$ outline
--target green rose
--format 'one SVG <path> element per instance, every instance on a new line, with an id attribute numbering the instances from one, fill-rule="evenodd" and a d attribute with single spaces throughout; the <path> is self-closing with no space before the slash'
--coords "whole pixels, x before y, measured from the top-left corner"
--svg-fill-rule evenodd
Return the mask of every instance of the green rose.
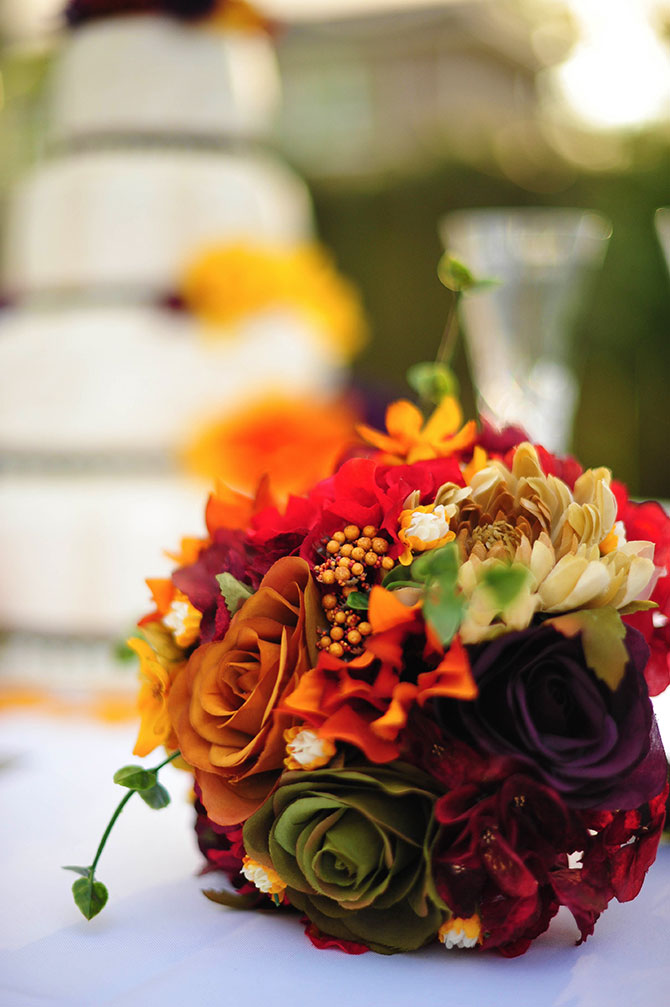
<path id="1" fill-rule="evenodd" d="M 445 913 L 428 895 L 429 863 L 426 854 L 434 831 L 433 810 L 436 797 L 430 779 L 413 767 L 392 762 L 386 765 L 288 772 L 282 775 L 279 786 L 244 826 L 244 845 L 249 856 L 275 871 L 287 886 L 288 897 L 324 934 L 367 944 L 372 950 L 385 954 L 417 949 L 435 937 Z"/>

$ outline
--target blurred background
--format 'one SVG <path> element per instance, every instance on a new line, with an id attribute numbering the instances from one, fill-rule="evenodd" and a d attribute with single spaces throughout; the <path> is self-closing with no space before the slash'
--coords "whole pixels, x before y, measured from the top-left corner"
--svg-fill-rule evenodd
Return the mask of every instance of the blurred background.
<path id="1" fill-rule="evenodd" d="M 223 197 L 227 214 L 247 184 L 232 175 L 234 159 L 258 155 L 278 166 L 269 210 L 257 234 L 292 246 L 318 235 L 341 275 L 353 282 L 361 297 L 333 275 L 327 290 L 340 325 L 327 350 L 305 352 L 303 381 L 334 402 L 350 364 L 356 385 L 381 400 L 405 391 L 404 374 L 410 364 L 435 357 L 451 298 L 437 278 L 436 265 L 450 234 L 447 214 L 480 208 L 582 208 L 599 214 L 601 250 L 584 270 L 584 285 L 564 271 L 559 280 L 577 296 L 560 316 L 561 361 L 574 377 L 575 421 L 564 443 L 586 465 L 608 464 L 636 497 L 670 497 L 670 468 L 666 424 L 670 362 L 670 282 L 664 255 L 665 219 L 654 214 L 670 202 L 670 0 L 262 0 L 263 24 L 238 10 L 244 32 L 269 39 L 276 56 L 282 98 L 259 53 L 227 54 L 221 77 L 197 79 L 208 59 L 173 62 L 157 48 L 154 74 L 149 35 L 124 71 L 128 97 L 156 91 L 154 106 L 138 126 L 113 118 L 113 102 L 99 89 L 108 50 L 130 51 L 130 36 L 114 36 L 112 3 L 81 2 L 84 15 L 65 28 L 62 0 L 0 0 L 0 230 L 5 246 L 0 331 L 0 355 L 24 323 L 16 312 L 39 311 L 44 331 L 73 333 L 73 297 L 95 305 L 158 304 L 180 322 L 189 285 L 166 265 L 162 284 L 147 271 L 142 294 L 118 270 L 102 295 L 92 275 L 77 291 L 59 265 L 58 240 L 42 241 L 58 200 L 64 234 L 101 200 L 100 174 L 94 199 L 91 177 L 77 167 L 67 181 L 43 183 L 44 172 L 59 173 L 65 161 L 148 151 L 165 159 L 184 149 L 229 159 L 220 181 L 237 195 Z M 4 480 L 44 474 L 53 463 L 9 419 L 2 434 Z M 109 168 L 105 183 L 115 193 L 112 212 L 96 211 L 90 234 L 115 228 L 124 212 L 133 223 L 150 209 Z M 15 606 L 16 576 L 11 570 L 0 601 L 6 630 L 26 646 L 29 607 Z M 13 390 L 24 373 L 23 408 L 28 414 L 47 393 L 14 355 L 0 358 Z M 42 553 L 24 559 L 26 597 L 41 578 L 52 586 L 67 557 L 37 571 L 41 554 L 46 565 L 56 536 L 49 530 Z M 454 360 L 466 414 L 474 411 L 475 394 L 466 340 L 460 340 Z M 148 435 L 140 453 L 126 451 L 122 465 L 165 477 L 156 443 Z M 11 536 L 28 538 L 55 507 L 39 488 L 34 508 L 23 507 L 25 527 Z M 243 123 L 234 122 L 209 99 L 221 90 L 234 105 L 237 84 L 242 88 Z M 32 352 L 34 370 L 53 368 L 58 352 L 45 333 Z M 185 517 L 204 492 L 199 484 L 178 513 L 184 533 L 198 534 Z M 65 468 L 84 452 L 91 477 L 95 441 L 69 448 Z M 142 389 L 163 382 L 159 357 L 151 371 L 147 347 Z M 91 618 L 87 638 L 106 641 L 112 631 Z M 512 306 L 503 323 L 515 333 L 527 324 Z M 53 647 L 59 618 L 56 607 L 42 632 Z M 215 163 L 203 185 L 217 206 Z M 162 104 L 171 110 L 157 133 L 150 128 Z M 295 266 L 295 287 L 317 267 Z M 179 22 L 179 31 L 203 31 L 188 18 Z M 180 101 L 187 113 L 192 100 L 194 116 L 177 122 Z M 94 604 L 109 606 L 117 584 Z M 128 254 L 147 229 L 137 224 Z M 216 234 L 204 226 L 199 238 L 211 244 Z M 254 364 L 248 360 L 235 364 L 247 377 Z M 171 188 L 168 203 L 174 216 L 177 187 Z M 129 605 L 118 607 L 120 633 Z M 83 278 L 87 256 L 79 249 Z"/>

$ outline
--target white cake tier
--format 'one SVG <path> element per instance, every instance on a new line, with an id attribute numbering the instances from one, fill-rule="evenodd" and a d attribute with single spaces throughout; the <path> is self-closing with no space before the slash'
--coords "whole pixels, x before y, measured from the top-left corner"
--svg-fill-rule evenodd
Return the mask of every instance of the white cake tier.
<path id="1" fill-rule="evenodd" d="M 109 286 L 163 292 L 174 286 L 184 265 L 208 243 L 247 240 L 288 246 L 309 239 L 312 233 L 311 203 L 306 187 L 294 173 L 273 158 L 259 153 L 162 150 L 117 152 L 82 152 L 55 159 L 40 166 L 17 187 L 10 202 L 7 221 L 4 263 L 4 288 L 16 295 L 32 295 L 55 289 L 88 290 Z"/>
<path id="2" fill-rule="evenodd" d="M 169 475 L 145 478 L 98 475 L 77 478 L 6 475 L 2 476 L 0 545 L 5 573 L 0 580 L 0 626 L 4 629 L 45 634 L 116 638 L 128 633 L 140 616 L 151 609 L 150 595 L 143 579 L 149 576 L 167 576 L 175 564 L 162 554 L 164 549 L 177 548 L 183 535 L 203 536 L 206 488 Z"/>
<path id="3" fill-rule="evenodd" d="M 66 141 L 107 134 L 166 134 L 213 138 L 263 136 L 268 132 L 279 101 L 279 82 L 274 52 L 269 38 L 261 32 L 234 30 L 225 31 L 203 26 L 185 25 L 171 18 L 149 15 L 103 19 L 82 26 L 69 34 L 56 61 L 51 80 L 48 113 L 49 136 L 54 141 Z"/>
<path id="4" fill-rule="evenodd" d="M 202 423 L 235 409 L 270 390 L 299 394 L 307 389 L 326 393 L 338 386 L 341 363 L 326 336 L 293 311 L 274 311 L 247 317 L 231 328 L 206 330 L 190 316 L 147 306 L 97 307 L 54 310 L 16 309 L 0 313 L 0 452 L 67 455 L 82 452 L 92 455 L 172 452 Z"/>

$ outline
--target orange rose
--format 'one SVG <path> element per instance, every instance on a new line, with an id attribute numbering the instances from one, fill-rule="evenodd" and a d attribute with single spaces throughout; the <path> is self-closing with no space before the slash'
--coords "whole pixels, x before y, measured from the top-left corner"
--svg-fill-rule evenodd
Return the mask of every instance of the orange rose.
<path id="1" fill-rule="evenodd" d="M 248 599 L 234 617 L 223 641 L 200 646 L 192 655 L 183 674 L 176 679 L 167 704 L 184 759 L 193 767 L 209 817 L 219 825 L 238 824 L 250 816 L 265 800 L 282 772 L 285 753 L 284 730 L 297 722 L 291 713 L 277 713 L 276 706 L 295 688 L 301 676 L 316 663 L 316 627 L 321 610 L 318 590 L 305 561 L 290 556 L 278 560 L 265 576 L 257 592 Z"/>

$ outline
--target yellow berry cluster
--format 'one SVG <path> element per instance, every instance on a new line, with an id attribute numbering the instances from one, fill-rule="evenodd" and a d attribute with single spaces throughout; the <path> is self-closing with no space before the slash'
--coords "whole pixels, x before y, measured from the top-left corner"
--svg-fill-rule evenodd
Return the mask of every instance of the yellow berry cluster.
<path id="1" fill-rule="evenodd" d="M 377 528 L 371 525 L 364 526 L 361 531 L 358 525 L 350 524 L 323 543 L 325 556 L 324 562 L 315 568 L 317 580 L 332 590 L 322 596 L 322 606 L 327 619 L 331 624 L 330 629 L 320 631 L 319 647 L 336 657 L 355 656 L 363 651 L 363 637 L 370 634 L 371 626 L 359 613 L 347 606 L 347 599 L 352 592 L 364 592 L 370 585 L 371 577 L 382 571 L 386 573 L 395 566 L 394 560 L 387 556 L 389 541 L 380 535 Z"/>

